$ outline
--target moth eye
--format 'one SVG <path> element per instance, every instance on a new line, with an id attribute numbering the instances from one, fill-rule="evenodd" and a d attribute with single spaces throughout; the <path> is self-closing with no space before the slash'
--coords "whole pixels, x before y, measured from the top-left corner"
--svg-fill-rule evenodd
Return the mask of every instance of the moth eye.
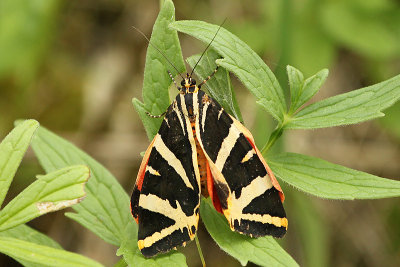
<path id="1" fill-rule="evenodd" d="M 184 86 L 185 84 L 185 80 L 182 80 L 181 82 L 181 86 Z"/>
<path id="2" fill-rule="evenodd" d="M 195 79 L 191 79 L 191 85 L 195 85 L 196 84 L 196 80 Z"/>

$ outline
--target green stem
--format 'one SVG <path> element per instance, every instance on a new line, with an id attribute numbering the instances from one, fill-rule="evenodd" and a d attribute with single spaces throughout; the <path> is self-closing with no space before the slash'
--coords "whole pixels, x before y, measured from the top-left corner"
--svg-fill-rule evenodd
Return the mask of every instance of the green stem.
<path id="1" fill-rule="evenodd" d="M 197 235 L 195 237 L 196 244 L 199 254 L 202 264 L 203 267 L 207 266 L 206 265 L 203 255 L 199 241 Z"/>
<path id="2" fill-rule="evenodd" d="M 274 130 L 270 136 L 269 140 L 268 141 L 261 150 L 261 154 L 263 155 L 267 154 L 266 153 L 273 145 L 279 138 L 282 134 L 284 130 L 283 127 L 283 123 L 282 125 L 278 125 L 278 127 Z"/>

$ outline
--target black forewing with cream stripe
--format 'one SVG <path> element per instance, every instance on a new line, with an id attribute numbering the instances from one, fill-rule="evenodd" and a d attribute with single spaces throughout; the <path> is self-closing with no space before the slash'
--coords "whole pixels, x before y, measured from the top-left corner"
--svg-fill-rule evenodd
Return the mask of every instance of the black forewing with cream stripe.
<path id="1" fill-rule="evenodd" d="M 194 165 L 197 169 L 197 160 L 194 139 L 188 119 L 181 112 L 180 99 L 178 94 L 177 99 L 168 109 L 159 131 L 154 140 L 145 170 L 141 190 L 138 189 L 138 180 L 133 193 L 131 201 L 132 213 L 139 223 L 138 238 L 138 245 L 144 256 L 152 256 L 161 252 L 166 252 L 177 246 L 183 245 L 188 241 L 194 238 L 197 227 L 200 197 L 198 177 Z"/>
<path id="2" fill-rule="evenodd" d="M 265 167 L 258 157 L 256 152 L 242 131 L 237 126 L 238 121 L 226 113 L 218 103 L 203 92 L 199 90 L 199 115 L 196 119 L 196 130 L 200 143 L 208 159 L 213 177 L 214 183 L 224 214 L 233 230 L 252 236 L 260 236 L 271 235 L 277 237 L 281 237 L 285 234 L 287 225 L 286 215 L 278 191 L 273 185 Z"/>

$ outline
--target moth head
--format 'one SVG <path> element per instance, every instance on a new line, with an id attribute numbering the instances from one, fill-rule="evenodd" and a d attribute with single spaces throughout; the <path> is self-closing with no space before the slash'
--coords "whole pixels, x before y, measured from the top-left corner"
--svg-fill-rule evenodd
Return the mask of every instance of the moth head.
<path id="1" fill-rule="evenodd" d="M 187 74 L 185 80 L 184 78 L 181 82 L 181 91 L 182 91 L 186 93 L 193 93 L 198 91 L 198 87 L 196 85 L 196 80 L 192 78 L 189 74 Z"/>

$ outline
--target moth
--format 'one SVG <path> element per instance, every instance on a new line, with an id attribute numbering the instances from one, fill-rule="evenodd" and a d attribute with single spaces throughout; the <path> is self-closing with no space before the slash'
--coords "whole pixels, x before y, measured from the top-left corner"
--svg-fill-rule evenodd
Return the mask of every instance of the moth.
<path id="1" fill-rule="evenodd" d="M 288 223 L 283 205 L 284 195 L 276 179 L 260 152 L 255 145 L 253 136 L 241 123 L 231 116 L 213 99 L 200 89 L 205 80 L 198 86 L 193 78 L 188 73 L 181 83 L 180 92 L 167 110 L 159 131 L 146 151 L 139 170 L 131 199 L 131 207 L 132 213 L 138 224 L 138 246 L 144 256 L 150 257 L 162 252 L 166 252 L 178 246 L 184 245 L 195 237 L 198 225 L 201 194 L 211 197 L 215 209 L 226 217 L 232 230 L 253 237 L 269 235 L 281 238 L 286 232 Z"/>
<path id="2" fill-rule="evenodd" d="M 217 69 L 197 86 L 192 76 L 196 64 L 191 74 L 186 74 L 178 87 L 170 72 L 171 78 L 180 92 L 167 110 L 159 130 L 144 154 L 131 198 L 131 212 L 138 225 L 138 246 L 144 256 L 148 257 L 167 252 L 179 246 L 183 246 L 195 237 L 198 225 L 201 195 L 210 197 L 216 210 L 225 216 L 232 230 L 253 237 L 270 236 L 281 237 L 286 233 L 288 222 L 283 205 L 284 195 L 278 182 L 255 144 L 253 136 L 240 122 L 230 115 L 213 99 L 200 88 L 216 73 Z"/>

